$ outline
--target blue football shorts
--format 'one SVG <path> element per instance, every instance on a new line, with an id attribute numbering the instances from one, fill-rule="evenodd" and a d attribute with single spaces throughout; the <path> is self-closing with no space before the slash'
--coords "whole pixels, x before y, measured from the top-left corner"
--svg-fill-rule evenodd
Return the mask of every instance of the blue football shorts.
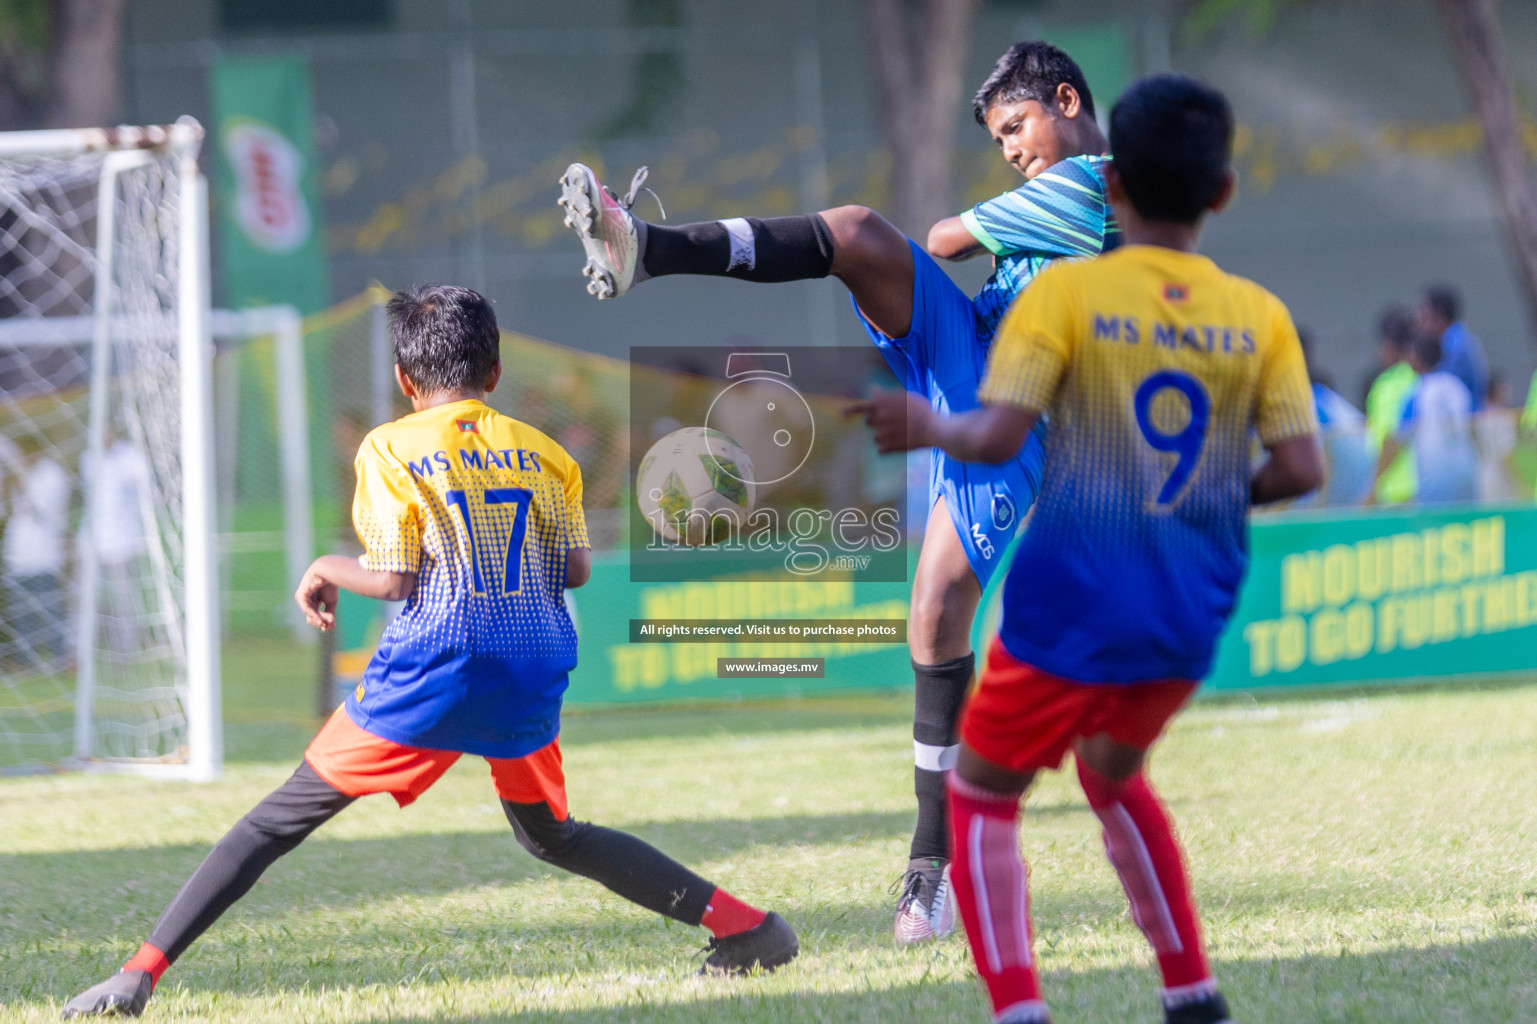
<path id="1" fill-rule="evenodd" d="M 902 338 L 889 338 L 860 316 L 861 323 L 905 389 L 928 397 L 936 411 L 958 414 L 978 407 L 976 393 L 985 371 L 991 337 L 985 337 L 971 301 L 928 253 L 910 240 L 914 266 L 913 305 L 909 333 Z M 975 575 L 984 589 L 1004 559 L 1004 553 L 1034 500 L 1040 486 L 1045 426 L 1039 422 L 1017 457 L 1000 465 L 958 462 L 936 450 L 931 461 L 929 508 L 942 496 Z"/>

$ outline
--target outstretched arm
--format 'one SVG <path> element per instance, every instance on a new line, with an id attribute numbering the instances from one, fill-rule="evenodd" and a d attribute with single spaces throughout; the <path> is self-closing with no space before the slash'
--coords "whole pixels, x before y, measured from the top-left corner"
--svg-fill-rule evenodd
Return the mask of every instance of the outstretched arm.
<path id="1" fill-rule="evenodd" d="M 874 431 L 877 448 L 882 454 L 936 446 L 960 462 L 1002 463 L 1016 456 L 1039 418 L 1039 412 L 1008 405 L 988 405 L 962 414 L 944 415 L 937 413 L 923 397 L 909 393 L 877 390 L 870 399 L 849 405 L 844 411 L 847 416 L 860 415 Z"/>
<path id="2" fill-rule="evenodd" d="M 926 248 L 933 257 L 954 261 L 966 260 L 983 253 L 985 248 L 966 226 L 959 215 L 938 221 L 931 229 L 927 237 Z"/>
<path id="3" fill-rule="evenodd" d="M 326 555 L 316 559 L 305 573 L 294 596 L 309 624 L 324 631 L 334 628 L 336 606 L 341 588 L 363 596 L 388 601 L 404 600 L 415 587 L 416 573 L 383 572 L 366 569 L 356 559 L 338 555 Z"/>
<path id="4" fill-rule="evenodd" d="M 1260 505 L 1297 497 L 1317 489 L 1323 483 L 1325 474 L 1323 455 L 1318 435 L 1310 433 L 1285 439 L 1267 448 L 1268 458 L 1251 480 L 1251 504 Z"/>

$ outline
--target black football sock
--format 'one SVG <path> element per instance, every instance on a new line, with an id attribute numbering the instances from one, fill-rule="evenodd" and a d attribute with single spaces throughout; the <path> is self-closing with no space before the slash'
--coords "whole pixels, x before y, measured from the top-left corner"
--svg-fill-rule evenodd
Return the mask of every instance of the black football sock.
<path id="1" fill-rule="evenodd" d="M 251 888 L 268 867 L 354 800 L 326 782 L 304 761 L 291 777 L 249 812 L 216 845 L 163 912 L 147 942 L 163 952 L 167 961 L 174 963 L 185 949 Z"/>
<path id="2" fill-rule="evenodd" d="M 653 277 L 678 274 L 722 276 L 764 283 L 823 278 L 830 273 L 833 251 L 832 237 L 820 214 L 767 218 L 733 218 L 671 227 L 652 223 L 645 224 L 641 262 L 646 275 Z"/>
<path id="3" fill-rule="evenodd" d="M 910 858 L 950 859 L 950 848 L 947 823 L 945 771 L 953 767 L 958 750 L 956 733 L 961 706 L 974 670 L 975 655 L 969 654 L 934 665 L 913 664 L 915 679 L 914 747 L 915 761 L 914 779 L 918 808 L 918 817 L 910 850 Z"/>
<path id="4" fill-rule="evenodd" d="M 569 818 L 557 819 L 547 803 L 514 803 L 502 799 L 501 804 L 520 844 L 540 861 L 596 881 L 627 900 L 656 913 L 693 926 L 698 926 L 717 887 L 636 837 L 622 832 Z"/>

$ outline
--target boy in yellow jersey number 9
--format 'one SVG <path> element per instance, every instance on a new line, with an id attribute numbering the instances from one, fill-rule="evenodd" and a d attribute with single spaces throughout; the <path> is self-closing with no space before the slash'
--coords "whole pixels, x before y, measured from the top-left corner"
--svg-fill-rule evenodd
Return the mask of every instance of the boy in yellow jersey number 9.
<path id="1" fill-rule="evenodd" d="M 943 417 L 910 396 L 886 393 L 850 408 L 871 423 L 882 452 L 934 445 L 960 460 L 994 462 L 1012 457 L 1043 414 L 1050 414 L 1041 490 L 1004 588 L 1002 628 L 962 717 L 960 756 L 949 783 L 956 897 L 979 972 L 988 985 L 997 1024 L 1043 1024 L 1050 1020 L 1033 958 L 1026 872 L 1017 851 L 1020 800 L 1040 769 L 1058 769 L 1069 751 L 1141 930 L 1158 956 L 1167 1024 L 1222 1024 L 1229 1014 L 1207 964 L 1185 867 L 1169 815 L 1144 771 L 1147 751 L 1210 669 L 1217 637 L 1231 614 L 1245 567 L 1248 506 L 1303 494 L 1322 482 L 1322 462 L 1313 403 L 1297 335 L 1283 303 L 1252 282 L 1227 274 L 1194 251 L 1204 213 L 1221 209 L 1232 195 L 1232 113 L 1223 95 L 1191 78 L 1166 74 L 1134 84 L 1112 111 L 1106 185 L 1125 244 L 1110 255 L 1048 267 L 1015 303 L 999 330 L 975 411 Z M 1250 432 L 1256 431 L 1270 458 L 1251 476 Z"/>

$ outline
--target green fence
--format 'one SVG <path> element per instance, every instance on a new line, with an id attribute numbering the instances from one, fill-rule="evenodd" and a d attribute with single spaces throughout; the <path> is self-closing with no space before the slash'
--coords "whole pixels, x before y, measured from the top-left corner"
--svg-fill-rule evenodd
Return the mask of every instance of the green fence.
<path id="1" fill-rule="evenodd" d="M 1397 510 L 1368 513 L 1284 513 L 1263 516 L 1252 523 L 1250 571 L 1234 617 L 1223 637 L 1206 692 L 1391 683 L 1537 672 L 1537 507 L 1470 506 L 1446 511 Z M 574 704 L 625 704 L 795 696 L 830 691 L 906 687 L 912 677 L 905 643 L 848 643 L 817 639 L 783 642 L 633 642 L 631 620 L 903 620 L 908 610 L 909 584 L 828 580 L 812 583 L 771 583 L 722 578 L 679 583 L 631 584 L 624 554 L 598 554 L 590 583 L 570 594 L 582 644 L 567 700 Z M 824 659 L 821 678 L 719 678 L 717 658 Z M 366 629 L 350 629 L 338 662 L 339 682 L 359 674 L 382 625 L 376 618 Z M 361 614 L 367 602 L 357 598 L 342 613 Z M 983 616 L 996 623 L 996 599 Z"/>
<path id="2" fill-rule="evenodd" d="M 1364 512 L 1283 513 L 1261 516 L 1250 526 L 1251 564 L 1235 617 L 1223 637 L 1208 692 L 1402 682 L 1537 671 L 1537 510 L 1529 506 L 1469 506 L 1443 511 L 1405 509 Z M 825 690 L 906 686 L 911 678 L 906 645 L 630 643 L 630 619 L 755 617 L 772 601 L 784 617 L 896 618 L 907 614 L 907 584 L 773 584 L 712 580 L 679 584 L 630 584 L 622 557 L 600 558 L 591 585 L 573 594 L 579 620 L 582 659 L 568 698 L 575 703 L 625 703 L 797 694 Z M 824 679 L 717 679 L 716 657 L 825 657 Z"/>

